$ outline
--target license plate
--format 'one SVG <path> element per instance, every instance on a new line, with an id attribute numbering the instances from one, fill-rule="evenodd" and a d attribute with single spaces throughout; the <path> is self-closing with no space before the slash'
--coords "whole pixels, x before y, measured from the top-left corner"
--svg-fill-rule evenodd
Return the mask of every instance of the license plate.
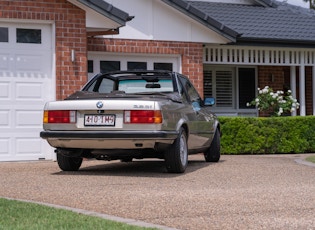
<path id="1" fill-rule="evenodd" d="M 87 126 L 115 126 L 115 115 L 109 114 L 105 114 L 107 115 L 85 115 L 84 120 L 84 125 Z"/>

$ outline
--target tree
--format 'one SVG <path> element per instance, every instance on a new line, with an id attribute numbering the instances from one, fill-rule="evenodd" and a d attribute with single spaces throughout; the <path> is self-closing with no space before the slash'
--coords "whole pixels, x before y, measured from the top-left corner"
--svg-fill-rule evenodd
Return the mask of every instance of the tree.
<path id="1" fill-rule="evenodd" d="M 305 2 L 309 2 L 309 8 L 311 9 L 315 9 L 315 0 L 302 0 Z"/>

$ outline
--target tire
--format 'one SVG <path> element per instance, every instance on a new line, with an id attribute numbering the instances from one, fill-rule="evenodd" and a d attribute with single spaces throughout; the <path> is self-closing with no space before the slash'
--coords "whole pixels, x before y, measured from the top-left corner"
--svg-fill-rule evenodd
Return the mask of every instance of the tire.
<path id="1" fill-rule="evenodd" d="M 66 171 L 77 171 L 80 167 L 82 163 L 83 158 L 77 157 L 68 157 L 63 155 L 59 153 L 57 153 L 57 158 L 58 166 L 59 166 L 61 170 Z"/>
<path id="2" fill-rule="evenodd" d="M 133 158 L 131 157 L 126 157 L 119 160 L 122 162 L 126 162 L 124 163 L 132 162 Z"/>
<path id="3" fill-rule="evenodd" d="M 220 159 L 220 133 L 218 129 L 216 129 L 215 134 L 213 138 L 212 142 L 208 150 L 204 153 L 205 161 L 208 162 L 218 162 Z"/>
<path id="4" fill-rule="evenodd" d="M 167 171 L 171 173 L 181 173 L 185 172 L 186 169 L 188 164 L 188 155 L 187 138 L 186 134 L 183 128 L 182 127 L 179 131 L 178 137 L 175 139 L 174 143 L 170 146 L 165 155 L 165 159 L 166 167 Z"/>

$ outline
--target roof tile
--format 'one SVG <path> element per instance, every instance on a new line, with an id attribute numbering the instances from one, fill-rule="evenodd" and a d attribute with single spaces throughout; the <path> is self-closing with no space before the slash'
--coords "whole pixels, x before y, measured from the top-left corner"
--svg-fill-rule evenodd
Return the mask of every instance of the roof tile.
<path id="1" fill-rule="evenodd" d="M 283 40 L 295 42 L 300 41 L 315 42 L 315 11 L 306 9 L 301 7 L 297 7 L 283 2 L 274 1 L 273 7 L 258 5 L 248 5 L 199 1 L 188 1 L 192 6 L 202 11 L 210 17 L 218 21 L 242 35 L 238 39 L 245 40 L 253 40 L 257 39 L 262 40 L 268 40 L 272 39 L 277 40 Z"/>

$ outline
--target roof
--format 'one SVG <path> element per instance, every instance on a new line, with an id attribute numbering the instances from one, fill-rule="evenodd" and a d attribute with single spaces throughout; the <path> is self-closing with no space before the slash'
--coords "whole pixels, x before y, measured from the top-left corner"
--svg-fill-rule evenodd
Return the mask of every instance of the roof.
<path id="1" fill-rule="evenodd" d="M 122 26 L 124 26 L 125 25 L 127 21 L 129 21 L 133 19 L 133 16 L 129 16 L 129 14 L 117 8 L 103 0 L 76 0 L 79 2 L 92 9 L 106 17 L 116 22 Z"/>
<path id="2" fill-rule="evenodd" d="M 284 45 L 315 46 L 315 11 L 273 0 L 254 0 L 252 5 L 212 2 L 202 1 L 170 0 L 161 0 L 182 11 L 185 11 L 187 15 L 195 19 L 204 24 L 208 24 L 208 27 L 213 27 L 218 32 L 222 34 L 226 37 L 230 37 L 231 43 L 238 44 L 263 44 L 271 44 Z"/>
<path id="3" fill-rule="evenodd" d="M 224 37 L 232 41 L 237 41 L 235 40 L 238 35 L 238 33 L 234 30 L 228 27 L 219 21 L 213 18 L 214 17 L 209 17 L 206 12 L 203 12 L 203 10 L 196 7 L 192 6 L 192 4 L 184 0 L 162 0 L 162 1 L 178 10 L 196 20 L 207 27 L 213 30 Z"/>

